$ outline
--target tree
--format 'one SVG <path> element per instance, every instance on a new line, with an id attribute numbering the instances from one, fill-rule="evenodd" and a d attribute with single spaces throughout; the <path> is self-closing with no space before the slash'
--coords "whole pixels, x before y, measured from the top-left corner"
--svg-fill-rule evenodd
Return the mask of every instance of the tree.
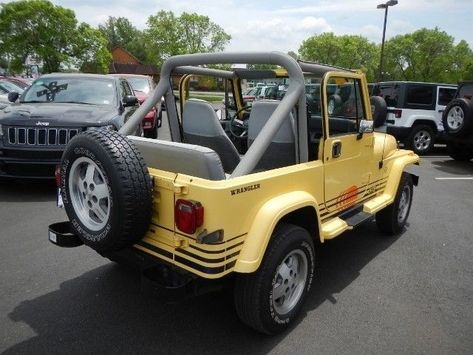
<path id="1" fill-rule="evenodd" d="M 109 17 L 103 25 L 99 25 L 99 30 L 107 40 L 107 46 L 110 51 L 114 48 L 120 47 L 125 49 L 141 61 L 146 61 L 146 53 L 143 32 L 134 27 L 128 19 L 124 17 Z"/>
<path id="2" fill-rule="evenodd" d="M 220 26 L 210 21 L 209 17 L 192 13 L 183 13 L 177 17 L 170 11 L 160 11 L 155 15 L 149 17 L 147 23 L 149 27 L 145 31 L 148 59 L 157 64 L 161 64 L 165 59 L 173 55 L 204 52 L 214 52 L 222 50 L 231 38 Z"/>
<path id="3" fill-rule="evenodd" d="M 415 81 L 440 82 L 450 82 L 455 83 L 461 80 L 468 78 L 468 72 L 473 66 L 473 55 L 471 50 L 465 41 L 461 41 L 456 45 L 454 45 L 454 38 L 438 28 L 432 29 L 423 28 L 412 33 L 404 35 L 400 35 L 390 39 L 386 43 L 386 53 L 385 68 L 389 75 L 390 79 L 395 79 Z"/>
<path id="4" fill-rule="evenodd" d="M 107 48 L 107 41 L 100 31 L 91 27 L 85 23 L 81 23 L 78 28 L 77 31 L 79 35 L 74 45 L 74 54 L 76 65 L 82 69 L 80 71 L 98 73 L 109 73 L 109 64 L 112 58 L 111 54 Z"/>
<path id="5" fill-rule="evenodd" d="M 302 42 L 299 51 L 301 59 L 319 62 L 324 64 L 340 66 L 347 68 L 361 69 L 366 73 L 368 80 L 374 80 L 377 67 L 377 63 L 379 50 L 376 44 L 368 41 L 365 37 L 354 35 L 346 35 L 338 36 L 330 32 L 312 36 Z"/>
<path id="6" fill-rule="evenodd" d="M 85 59 L 96 58 L 101 62 L 105 60 L 104 43 L 97 31 L 93 30 L 89 26 L 84 24 L 78 25 L 73 11 L 53 4 L 46 0 L 22 0 L 0 5 L 0 55 L 7 55 L 11 58 L 10 67 L 16 72 L 22 71 L 26 60 L 30 58 L 42 63 L 44 72 L 60 71 L 61 65 L 79 64 Z"/>

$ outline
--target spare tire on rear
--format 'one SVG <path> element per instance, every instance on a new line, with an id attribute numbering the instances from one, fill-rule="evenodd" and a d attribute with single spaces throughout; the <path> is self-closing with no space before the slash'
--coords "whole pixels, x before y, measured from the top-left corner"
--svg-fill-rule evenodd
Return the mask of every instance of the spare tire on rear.
<path id="1" fill-rule="evenodd" d="M 141 239 L 149 227 L 152 211 L 152 184 L 146 165 L 135 145 L 128 139 L 117 132 L 99 129 L 93 129 L 84 132 L 76 136 L 70 141 L 63 154 L 61 165 L 61 182 L 62 196 L 65 208 L 74 232 L 85 244 L 100 252 L 118 250 L 130 245 Z"/>
<path id="2" fill-rule="evenodd" d="M 473 128 L 473 102 L 467 99 L 463 98 L 458 98 L 451 101 L 446 107 L 443 114 L 442 118 L 442 122 L 446 133 L 453 137 L 457 137 L 464 136 L 470 133 Z"/>
<path id="3" fill-rule="evenodd" d="M 386 124 L 387 110 L 387 106 L 385 101 L 383 97 L 377 96 L 371 96 L 370 99 L 371 106 L 374 126 L 374 128 L 378 128 L 383 126 Z"/>

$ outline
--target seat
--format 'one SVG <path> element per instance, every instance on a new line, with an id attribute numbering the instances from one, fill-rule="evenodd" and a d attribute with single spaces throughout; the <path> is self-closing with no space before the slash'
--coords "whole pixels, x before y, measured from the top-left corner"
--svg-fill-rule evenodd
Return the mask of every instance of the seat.
<path id="1" fill-rule="evenodd" d="M 295 123 L 292 113 L 284 121 L 260 160 L 255 169 L 257 171 L 267 170 L 292 165 L 296 163 Z M 277 107 L 279 103 L 278 101 L 262 100 L 253 103 L 249 119 L 248 134 L 248 146 L 250 147 L 253 142 Z"/>
<path id="2" fill-rule="evenodd" d="M 127 136 L 133 142 L 140 152 L 148 167 L 176 173 L 180 173 L 210 180 L 224 180 L 226 177 L 222 164 L 218 155 L 212 150 L 206 147 L 199 146 L 177 142 L 173 142 L 134 136 Z"/>
<path id="3" fill-rule="evenodd" d="M 183 130 L 184 142 L 196 145 L 207 147 L 213 150 L 219 155 L 225 172 L 231 174 L 240 161 L 240 157 L 235 147 L 224 131 L 220 122 L 212 106 L 206 101 L 194 99 L 188 99 L 184 106 L 183 115 Z"/>

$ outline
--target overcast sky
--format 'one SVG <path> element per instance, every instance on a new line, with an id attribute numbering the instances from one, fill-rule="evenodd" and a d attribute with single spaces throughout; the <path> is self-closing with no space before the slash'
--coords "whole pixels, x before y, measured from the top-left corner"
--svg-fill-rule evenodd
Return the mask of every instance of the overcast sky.
<path id="1" fill-rule="evenodd" d="M 228 0 L 52 0 L 56 4 L 74 10 L 79 21 L 83 21 L 95 26 L 103 22 L 110 16 L 128 18 L 137 28 L 142 29 L 146 27 L 147 18 L 161 10 L 170 10 L 178 14 L 185 11 L 209 16 L 212 21 L 220 25 L 233 38 L 226 49 L 227 51 L 256 50 L 277 50 L 286 52 L 291 50 L 297 52 L 302 41 L 312 35 L 330 31 L 338 35 L 347 34 L 360 34 L 377 43 L 381 43 L 384 14 L 384 10 L 376 9 L 376 5 L 387 0 L 301 0 L 297 1 L 285 0 L 262 1 Z M 389 9 L 386 38 L 411 32 L 423 27 L 432 29 L 436 26 L 453 36 L 457 42 L 464 38 L 473 49 L 473 27 L 472 20 L 473 0 L 399 0 L 399 4 Z"/>

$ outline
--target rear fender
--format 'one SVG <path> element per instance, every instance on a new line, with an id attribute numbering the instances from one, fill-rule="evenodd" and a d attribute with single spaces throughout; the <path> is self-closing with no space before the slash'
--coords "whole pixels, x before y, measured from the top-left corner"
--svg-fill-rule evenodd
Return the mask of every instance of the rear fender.
<path id="1" fill-rule="evenodd" d="M 317 217 L 317 223 L 320 231 L 320 224 L 318 204 L 314 197 L 308 193 L 303 191 L 295 191 L 274 198 L 266 202 L 259 210 L 255 216 L 234 269 L 235 272 L 248 273 L 256 271 L 261 263 L 263 257 L 272 234 L 277 224 L 283 217 L 292 212 L 305 207 L 314 207 Z"/>

